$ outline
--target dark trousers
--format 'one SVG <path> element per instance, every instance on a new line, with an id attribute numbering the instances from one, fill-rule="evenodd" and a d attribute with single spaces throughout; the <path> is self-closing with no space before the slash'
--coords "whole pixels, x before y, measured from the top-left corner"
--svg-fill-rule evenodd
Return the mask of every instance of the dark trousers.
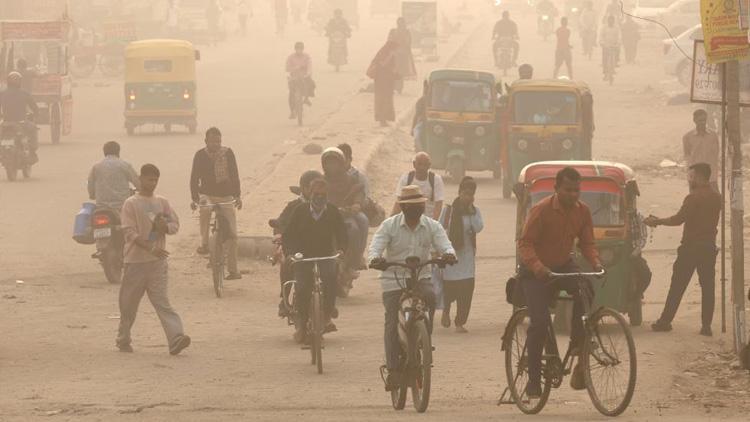
<path id="1" fill-rule="evenodd" d="M 578 280 L 573 278 L 558 279 L 551 287 L 547 282 L 536 279 L 533 275 L 524 270 L 521 275 L 530 323 L 527 333 L 527 340 L 529 379 L 529 384 L 540 386 L 541 378 L 541 359 L 551 321 L 550 306 L 557 291 L 561 290 L 565 291 L 574 298 L 572 322 L 571 341 L 574 345 L 580 345 L 583 338 L 583 330 L 582 317 L 584 309 L 583 302 L 578 293 Z M 553 269 L 554 272 L 562 273 L 580 271 L 575 263 L 571 262 L 563 266 Z"/>
<path id="2" fill-rule="evenodd" d="M 658 322 L 672 323 L 686 289 L 693 275 L 697 270 L 701 290 L 702 312 L 702 326 L 710 327 L 713 318 L 715 297 L 715 270 L 717 251 L 716 246 L 710 242 L 703 243 L 684 243 L 677 249 L 677 258 L 673 265 L 673 272 L 670 287 L 663 312 Z"/>
<path id="3" fill-rule="evenodd" d="M 443 310 L 444 313 L 450 313 L 451 304 L 455 301 L 457 307 L 456 316 L 454 322 L 456 326 L 462 326 L 466 324 L 470 312 L 475 284 L 475 278 L 451 281 L 445 280 L 443 290 L 444 299 Z"/>
<path id="4" fill-rule="evenodd" d="M 314 283 L 313 263 L 300 263 L 295 265 L 295 277 L 296 283 L 295 287 L 296 303 L 300 326 L 304 326 L 308 318 L 309 312 L 310 300 Z M 318 263 L 323 295 L 323 314 L 325 319 L 330 318 L 331 312 L 335 306 L 337 270 L 335 261 L 323 261 Z"/>
<path id="5" fill-rule="evenodd" d="M 386 364 L 388 371 L 395 371 L 399 369 L 399 358 L 401 349 L 398 332 L 400 304 L 400 300 L 402 293 L 401 289 L 393 291 L 383 292 L 382 296 L 383 304 L 385 309 L 384 342 L 385 348 Z M 432 325 L 436 300 L 431 280 L 428 279 L 419 281 L 418 290 L 429 309 L 429 321 L 427 321 L 427 328 L 429 333 L 432 333 Z"/>

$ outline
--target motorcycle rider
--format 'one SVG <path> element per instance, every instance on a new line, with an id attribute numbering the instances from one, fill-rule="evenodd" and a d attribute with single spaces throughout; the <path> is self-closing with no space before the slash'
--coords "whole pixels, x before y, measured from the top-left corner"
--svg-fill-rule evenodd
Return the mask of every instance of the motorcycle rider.
<path id="1" fill-rule="evenodd" d="M 408 257 L 417 256 L 423 262 L 429 260 L 433 249 L 449 263 L 455 262 L 455 252 L 445 230 L 440 223 L 424 215 L 427 199 L 416 185 L 402 187 L 398 200 L 401 212 L 385 220 L 373 237 L 369 250 L 368 256 L 371 268 L 383 270 L 384 256 L 390 261 L 404 263 Z M 398 388 L 401 376 L 399 365 L 400 348 L 398 334 L 401 289 L 397 280 L 406 280 L 406 275 L 401 269 L 383 271 L 380 276 L 382 291 L 382 299 L 385 309 L 384 338 L 387 371 L 386 392 Z M 429 274 L 424 274 L 424 278 L 418 281 L 418 288 L 429 309 L 428 331 L 431 333 L 436 300 Z"/>
<path id="2" fill-rule="evenodd" d="M 14 71 L 9 73 L 7 80 L 7 86 L 6 90 L 0 93 L 0 118 L 5 122 L 19 124 L 23 129 L 27 138 L 30 157 L 32 160 L 32 164 L 38 161 L 36 152 L 38 148 L 37 128 L 33 121 L 27 120 L 27 114 L 29 111 L 35 115 L 38 113 L 38 107 L 31 94 L 22 89 L 23 77 L 19 72 Z"/>
<path id="3" fill-rule="evenodd" d="M 344 259 L 345 279 L 352 280 L 357 278 L 360 261 L 366 247 L 366 237 L 360 231 L 360 227 L 368 227 L 369 223 L 366 217 L 362 211 L 365 199 L 364 188 L 356 177 L 348 173 L 345 156 L 340 149 L 334 147 L 325 149 L 321 156 L 321 162 L 325 179 L 328 183 L 328 201 L 338 207 L 346 223 L 348 242 L 348 248 Z"/>
<path id="4" fill-rule="evenodd" d="M 103 149 L 104 159 L 93 166 L 89 174 L 87 186 L 90 200 L 95 200 L 97 208 L 102 207 L 120 211 L 126 199 L 132 195 L 131 185 L 136 190 L 140 190 L 140 178 L 130 163 L 120 159 L 120 145 L 113 140 L 104 144 Z"/>
<path id="5" fill-rule="evenodd" d="M 538 31 L 540 34 L 542 33 L 543 17 L 547 15 L 549 23 L 553 26 L 555 21 L 558 14 L 558 10 L 554 3 L 550 0 L 540 0 L 537 4 L 536 8 L 538 17 L 537 21 L 538 27 Z"/>
<path id="6" fill-rule="evenodd" d="M 290 119 L 297 118 L 294 101 L 294 95 L 297 89 L 301 89 L 303 94 L 304 104 L 311 105 L 308 97 L 311 97 L 312 71 L 312 62 L 311 58 L 304 50 L 305 47 L 303 42 L 296 42 L 294 46 L 295 52 L 288 56 L 286 63 L 286 71 L 288 74 L 288 80 L 289 94 L 288 99 L 290 110 Z"/>
<path id="7" fill-rule="evenodd" d="M 328 23 L 325 30 L 326 32 L 326 37 L 329 38 L 328 63 L 334 66 L 337 66 L 347 64 L 348 51 L 347 46 L 347 39 L 351 37 L 351 29 L 349 24 L 343 16 L 343 11 L 340 9 L 335 9 L 333 17 Z M 343 37 L 339 46 L 334 37 L 339 34 Z"/>
<path id="8" fill-rule="evenodd" d="M 512 65 L 516 66 L 520 48 L 519 43 L 519 39 L 520 39 L 517 25 L 514 21 L 510 19 L 510 14 L 507 10 L 502 13 L 502 19 L 497 22 L 493 30 L 492 40 L 494 41 L 493 46 L 493 55 L 496 59 L 497 57 L 496 51 L 502 39 L 511 39 L 513 48 Z M 498 63 L 495 59 L 496 66 Z"/>

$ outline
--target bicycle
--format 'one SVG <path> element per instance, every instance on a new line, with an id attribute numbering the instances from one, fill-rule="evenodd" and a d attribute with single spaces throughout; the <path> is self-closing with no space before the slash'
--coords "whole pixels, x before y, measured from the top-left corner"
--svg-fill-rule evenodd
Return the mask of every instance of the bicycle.
<path id="1" fill-rule="evenodd" d="M 606 416 L 617 416 L 624 412 L 631 401 L 635 388 L 637 367 L 635 346 L 631 332 L 625 319 L 617 312 L 609 308 L 601 307 L 591 312 L 591 304 L 593 300 L 586 277 L 600 277 L 604 275 L 603 269 L 601 272 L 551 273 L 552 283 L 559 279 L 574 277 L 578 278 L 578 294 L 583 301 L 584 311 L 583 315 L 584 339 L 578 362 L 582 367 L 586 388 L 593 404 L 598 411 Z M 570 344 L 564 358 L 561 361 L 551 317 L 548 323 L 548 331 L 542 359 L 542 395 L 538 398 L 529 398 L 525 392 L 528 381 L 528 361 L 526 335 L 529 323 L 528 311 L 525 307 L 516 311 L 511 317 L 506 327 L 502 342 L 502 349 L 505 353 L 505 367 L 508 385 L 498 404 L 515 404 L 524 414 L 537 414 L 543 409 L 550 395 L 551 388 L 560 388 L 564 377 L 572 373 L 574 354 L 574 345 Z M 627 370 L 627 381 L 623 389 L 611 375 L 620 368 Z M 618 342 L 612 337 L 618 333 L 624 338 L 624 351 L 620 351 L 617 347 Z M 509 390 L 510 400 L 503 400 Z M 614 397 L 604 396 L 611 391 Z"/>
<path id="2" fill-rule="evenodd" d="M 318 263 L 326 261 L 337 261 L 341 255 L 340 253 L 333 256 L 312 258 L 304 258 L 301 253 L 297 253 L 290 259 L 294 265 L 302 263 L 313 263 L 314 281 L 308 313 L 307 329 L 308 337 L 310 341 L 311 364 L 316 365 L 318 374 L 323 374 L 322 349 L 323 335 L 325 330 L 322 306 L 323 300 L 323 292 Z M 296 294 L 291 299 L 287 296 L 293 293 L 291 288 L 296 288 L 296 281 L 293 280 L 285 282 L 283 291 L 285 307 L 288 304 L 291 315 L 296 316 L 297 312 L 296 307 Z"/>
<path id="3" fill-rule="evenodd" d="M 305 79 L 290 79 L 290 89 L 293 89 L 292 96 L 292 101 L 293 113 L 296 119 L 299 126 L 303 125 L 304 110 L 305 98 L 304 94 L 305 86 Z"/>
<path id="4" fill-rule="evenodd" d="M 236 202 L 235 200 L 225 202 L 198 204 L 199 208 L 209 208 L 213 218 L 209 226 L 210 230 L 209 245 L 209 266 L 212 271 L 213 286 L 217 298 L 223 297 L 226 260 L 226 253 L 224 250 L 224 244 L 232 235 L 227 221 L 221 212 L 221 207 L 226 206 L 235 206 Z"/>
<path id="5" fill-rule="evenodd" d="M 400 301 L 399 320 L 398 328 L 401 350 L 399 368 L 401 375 L 399 388 L 391 391 L 391 400 L 394 410 L 404 410 L 408 389 L 411 388 L 413 404 L 418 413 L 426 412 L 429 403 L 431 384 L 432 353 L 433 349 L 428 326 L 430 317 L 428 307 L 418 290 L 419 275 L 426 266 L 437 265 L 441 268 L 453 263 L 442 258 L 420 263 L 419 257 L 408 257 L 405 264 L 393 262 L 384 262 L 378 265 L 370 265 L 370 268 L 386 271 L 388 268 L 395 267 L 403 268 L 409 271 L 409 277 L 403 285 L 397 277 L 397 282 L 402 290 Z M 386 382 L 386 366 L 380 366 L 380 377 Z"/>

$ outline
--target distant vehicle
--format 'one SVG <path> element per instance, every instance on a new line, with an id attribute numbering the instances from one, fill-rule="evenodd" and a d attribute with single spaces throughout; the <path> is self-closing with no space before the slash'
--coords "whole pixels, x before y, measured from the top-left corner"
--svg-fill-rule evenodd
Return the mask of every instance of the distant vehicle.
<path id="1" fill-rule="evenodd" d="M 695 0 L 640 0 L 633 13 L 636 16 L 652 19 L 662 23 L 670 32 L 674 37 L 696 24 L 700 22 L 700 2 Z M 648 25 L 646 28 L 650 31 L 662 31 L 662 29 L 655 25 Z"/>
<path id="2" fill-rule="evenodd" d="M 697 24 L 674 38 L 676 39 L 666 38 L 662 41 L 664 48 L 664 65 L 665 73 L 672 76 L 676 76 L 680 83 L 687 87 L 691 84 L 692 74 L 692 61 L 694 41 L 703 39 L 702 24 Z M 685 54 L 689 55 L 686 58 Z"/>

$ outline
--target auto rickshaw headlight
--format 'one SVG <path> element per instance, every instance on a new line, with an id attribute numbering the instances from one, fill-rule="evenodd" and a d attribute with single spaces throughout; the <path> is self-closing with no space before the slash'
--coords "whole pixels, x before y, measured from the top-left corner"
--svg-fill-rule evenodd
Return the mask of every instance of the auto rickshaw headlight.
<path id="1" fill-rule="evenodd" d="M 567 138 L 562 141 L 562 145 L 563 149 L 568 150 L 572 149 L 574 144 L 572 140 L 568 138 Z"/>
<path id="2" fill-rule="evenodd" d="M 519 139 L 517 143 L 517 146 L 519 150 L 526 150 L 528 147 L 528 141 L 524 139 Z"/>
<path id="3" fill-rule="evenodd" d="M 615 260 L 615 254 L 613 250 L 611 249 L 603 249 L 601 250 L 600 251 L 600 259 L 603 265 L 608 266 L 606 265 L 611 265 Z"/>
<path id="4" fill-rule="evenodd" d="M 479 137 L 481 137 L 485 135 L 486 133 L 486 128 L 483 126 L 477 126 L 475 130 L 475 135 Z"/>
<path id="5" fill-rule="evenodd" d="M 438 124 L 437 124 L 433 126 L 433 133 L 436 135 L 441 135 L 443 134 L 445 130 L 443 126 Z"/>

